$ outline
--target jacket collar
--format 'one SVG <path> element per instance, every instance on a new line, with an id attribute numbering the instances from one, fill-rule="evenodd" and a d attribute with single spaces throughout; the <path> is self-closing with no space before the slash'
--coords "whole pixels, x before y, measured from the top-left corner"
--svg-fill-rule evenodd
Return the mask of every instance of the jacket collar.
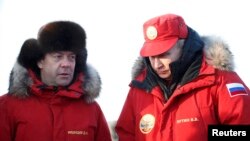
<path id="1" fill-rule="evenodd" d="M 233 71 L 234 69 L 234 63 L 233 56 L 232 52 L 231 52 L 228 44 L 219 37 L 213 36 L 202 36 L 201 38 L 204 43 L 204 47 L 203 51 L 205 55 L 205 59 L 207 63 L 207 64 L 211 65 L 215 68 L 221 70 Z M 134 80 L 138 75 L 142 73 L 145 68 L 144 62 L 142 57 L 138 57 L 134 64 L 132 68 L 132 80 Z"/>
<path id="2" fill-rule="evenodd" d="M 43 90 L 50 90 L 53 88 L 51 87 L 43 87 L 41 86 L 45 86 L 36 76 L 31 70 L 28 70 L 22 66 L 17 62 L 16 62 L 11 72 L 9 80 L 9 91 L 8 93 L 17 97 L 24 98 L 30 96 L 29 90 L 30 91 L 37 93 L 36 94 L 40 93 L 40 95 Z M 73 83 L 66 88 L 67 92 L 62 91 L 60 95 L 77 98 L 82 96 L 86 101 L 90 103 L 94 101 L 94 99 L 98 97 L 100 93 L 101 89 L 101 80 L 99 74 L 92 66 L 88 64 L 85 70 L 85 74 L 78 74 L 78 76 Z"/>

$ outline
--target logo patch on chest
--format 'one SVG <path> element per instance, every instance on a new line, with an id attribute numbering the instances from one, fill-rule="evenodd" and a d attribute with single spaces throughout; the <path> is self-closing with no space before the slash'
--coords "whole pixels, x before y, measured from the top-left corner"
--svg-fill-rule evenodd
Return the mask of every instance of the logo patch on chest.
<path id="1" fill-rule="evenodd" d="M 154 128 L 155 122 L 155 117 L 153 115 L 149 114 L 144 114 L 146 115 L 143 115 L 140 121 L 139 126 L 141 132 L 145 134 L 146 134 L 150 133 L 153 128 Z"/>

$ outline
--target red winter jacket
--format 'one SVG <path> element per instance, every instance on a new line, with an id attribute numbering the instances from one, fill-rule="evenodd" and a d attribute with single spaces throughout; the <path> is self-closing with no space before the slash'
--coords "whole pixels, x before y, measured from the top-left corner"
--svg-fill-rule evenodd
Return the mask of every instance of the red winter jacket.
<path id="1" fill-rule="evenodd" d="M 108 126 L 106 120 L 98 103 L 93 100 L 99 94 L 100 84 L 98 73 L 91 69 L 88 71 L 93 71 L 91 75 L 87 74 L 79 76 L 77 80 L 73 84 L 66 88 L 62 87 L 53 88 L 44 86 L 35 76 L 30 70 L 30 73 L 24 72 L 26 74 L 18 74 L 24 71 L 17 70 L 13 83 L 11 81 L 10 91 L 9 93 L 0 97 L 0 141 L 111 141 L 111 138 Z M 16 79 L 19 82 L 27 83 L 27 87 L 21 83 L 16 83 Z M 25 76 L 27 74 L 32 77 L 17 77 L 19 76 Z M 23 69 L 22 67 L 17 65 L 15 67 Z"/>
<path id="2" fill-rule="evenodd" d="M 208 65 L 204 58 L 198 72 L 198 76 L 193 79 L 189 82 L 183 85 L 178 85 L 166 103 L 162 92 L 159 86 L 155 86 L 149 93 L 144 87 L 138 87 L 132 84 L 131 83 L 129 92 L 116 126 L 116 131 L 119 137 L 119 141 L 206 141 L 208 138 L 208 125 L 213 124 L 250 124 L 250 93 L 249 89 L 235 72 L 227 70 L 216 69 L 215 66 Z M 143 67 L 139 68 L 135 80 L 138 82 L 144 82 L 147 73 Z M 243 91 L 233 92 L 232 88 L 236 87 L 240 87 Z M 140 59 L 136 64 L 137 67 L 142 66 Z"/>

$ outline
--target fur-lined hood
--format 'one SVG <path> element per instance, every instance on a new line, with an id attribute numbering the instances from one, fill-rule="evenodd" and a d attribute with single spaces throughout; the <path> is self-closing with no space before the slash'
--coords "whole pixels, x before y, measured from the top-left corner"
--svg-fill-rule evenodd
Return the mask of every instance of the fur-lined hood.
<path id="1" fill-rule="evenodd" d="M 11 72 L 9 81 L 9 91 L 8 93 L 13 95 L 17 97 L 23 98 L 29 96 L 28 92 L 28 88 L 32 86 L 33 85 L 33 81 L 31 77 L 28 72 L 28 70 L 21 65 L 17 62 L 16 62 Z M 85 93 L 84 92 L 84 97 L 87 102 L 90 103 L 94 101 L 94 99 L 98 97 L 101 90 L 101 80 L 99 74 L 91 65 L 87 64 L 84 76 L 84 84 L 82 84 L 82 88 Z"/>
<path id="2" fill-rule="evenodd" d="M 234 69 L 234 64 L 233 55 L 229 48 L 229 45 L 223 40 L 219 37 L 211 36 L 203 36 L 201 38 L 204 43 L 204 52 L 206 60 L 207 63 L 214 66 L 214 68 L 216 68 L 222 70 L 233 71 Z M 132 80 L 135 79 L 136 75 L 137 77 L 145 67 L 144 62 L 143 64 L 143 59 L 142 57 L 138 57 L 133 66 L 132 71 Z"/>

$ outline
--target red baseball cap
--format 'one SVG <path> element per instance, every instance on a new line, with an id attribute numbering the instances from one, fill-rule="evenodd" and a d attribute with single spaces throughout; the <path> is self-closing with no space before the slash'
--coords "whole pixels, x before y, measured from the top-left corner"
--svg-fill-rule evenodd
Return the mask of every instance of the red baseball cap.
<path id="1" fill-rule="evenodd" d="M 151 19 L 145 22 L 143 26 L 143 30 L 144 36 L 145 41 L 142 48 L 141 47 L 140 55 L 143 57 L 153 56 L 161 54 L 167 51 L 173 47 L 179 39 L 183 39 L 187 38 L 188 33 L 188 29 L 183 18 L 181 16 L 173 14 L 166 14 Z"/>

